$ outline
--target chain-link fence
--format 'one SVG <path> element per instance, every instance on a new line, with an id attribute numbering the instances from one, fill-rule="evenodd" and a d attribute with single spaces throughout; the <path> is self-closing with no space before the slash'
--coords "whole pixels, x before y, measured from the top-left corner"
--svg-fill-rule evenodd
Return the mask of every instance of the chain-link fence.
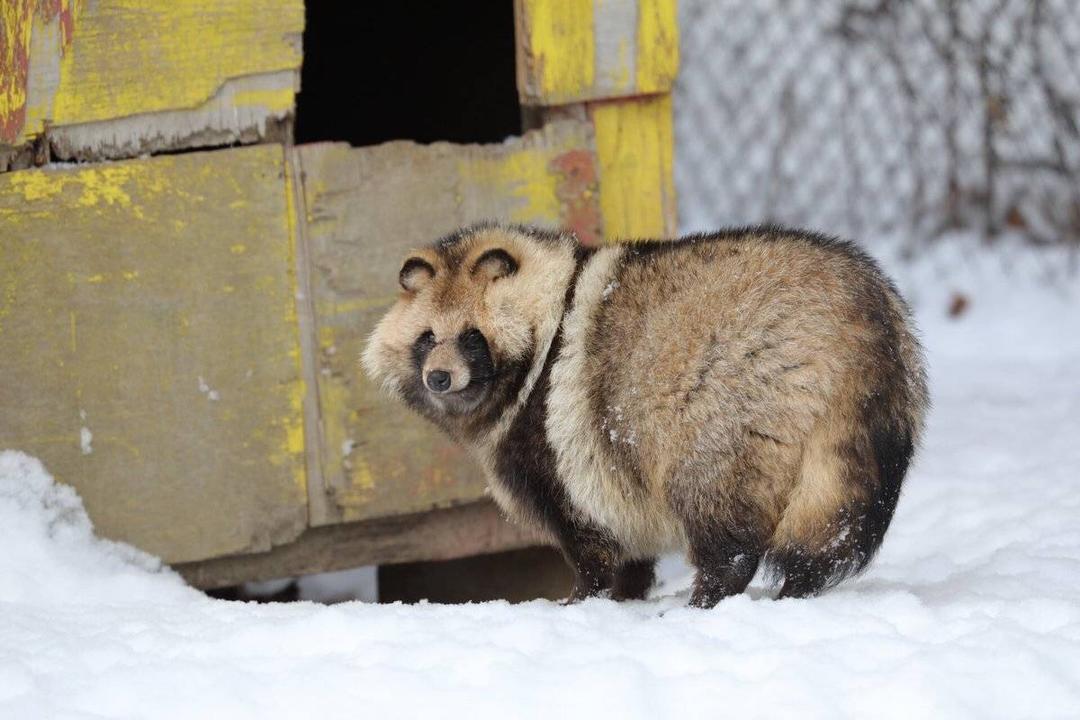
<path id="1" fill-rule="evenodd" d="M 990 237 L 1013 230 L 1037 242 L 1080 244 L 1080 3 L 1075 0 L 680 0 L 682 65 L 676 97 L 677 178 L 682 226 L 688 230 L 772 220 L 866 238 L 899 234 L 913 247 L 953 229 L 973 229 Z"/>

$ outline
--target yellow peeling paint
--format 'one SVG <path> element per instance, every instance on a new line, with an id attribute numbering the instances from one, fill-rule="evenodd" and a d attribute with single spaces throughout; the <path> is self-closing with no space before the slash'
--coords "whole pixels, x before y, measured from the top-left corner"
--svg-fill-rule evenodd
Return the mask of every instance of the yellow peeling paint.
<path id="1" fill-rule="evenodd" d="M 130 207 L 132 202 L 129 192 L 134 170 L 128 164 L 116 164 L 99 166 L 75 171 L 38 169 L 22 171 L 11 175 L 11 186 L 13 190 L 22 194 L 24 200 L 31 202 L 54 199 L 70 191 L 79 192 L 72 202 L 79 207 L 91 207 L 102 204 Z M 159 185 L 151 183 L 145 188 L 149 190 L 161 189 Z"/>
<path id="2" fill-rule="evenodd" d="M 12 187 L 16 192 L 21 192 L 24 200 L 32 202 L 44 199 L 48 199 L 63 192 L 64 184 L 72 178 L 69 173 L 54 174 L 44 170 L 36 170 L 17 173 L 10 175 Z"/>
<path id="3" fill-rule="evenodd" d="M 259 146 L 45 170 L 24 170 L 0 174 L 0 215 L 21 218 L 0 237 L 0 346 L 0 376 L 7 379 L 0 391 L 0 441 L 40 455 L 60 477 L 76 486 L 104 536 L 129 541 L 174 563 L 267 548 L 251 543 L 286 542 L 308 525 L 302 380 L 295 300 L 295 211 L 287 185 L 283 146 Z M 77 442 L 54 446 L 34 438 L 66 432 L 80 409 L 88 410 L 94 455 L 83 456 Z M 198 392 L 196 378 L 202 376 L 218 395 Z M 231 254 L 230 245 L 244 245 L 246 252 Z M 229 207 L 238 198 L 248 202 L 239 209 Z M 234 288 L 221 303 L 224 286 Z"/>
<path id="4" fill-rule="evenodd" d="M 3 36 L 2 48 L 3 54 L 0 58 L 0 68 L 5 70 L 0 79 L 0 118 L 9 118 L 27 103 L 26 86 L 16 71 L 18 62 L 17 55 L 23 52 L 29 47 L 33 23 L 34 13 L 31 8 L 32 0 L 5 0 L 0 6 L 0 32 Z"/>
<path id="5" fill-rule="evenodd" d="M 506 155 L 462 158 L 459 162 L 459 172 L 462 182 L 475 184 L 480 192 L 514 197 L 519 202 L 510 212 L 509 220 L 526 223 L 550 223 L 552 218 L 560 217 L 560 203 L 558 197 L 558 177 L 549 168 L 550 158 L 546 153 L 522 150 Z"/>
<path id="6" fill-rule="evenodd" d="M 0 118 L 7 107 L 25 107 L 25 124 L 17 130 L 14 144 L 19 145 L 42 133 L 47 124 L 53 127 L 104 121 L 158 112 L 202 109 L 215 100 L 227 111 L 230 107 L 262 110 L 252 115 L 282 115 L 294 108 L 295 76 L 303 59 L 300 44 L 304 21 L 303 0 L 169 0 L 98 0 L 88 4 L 73 0 L 60 0 L 61 12 L 77 18 L 73 25 L 63 26 L 56 17 L 46 22 L 41 14 L 16 10 L 28 0 L 0 1 L 0 30 L 30 49 L 28 82 L 0 82 Z M 260 78 L 256 83 L 247 80 L 229 95 L 220 94 L 228 80 Z M 17 14 L 19 23 L 8 22 L 8 14 Z M 66 37 L 66 27 L 73 27 L 72 37 Z"/>
<path id="7" fill-rule="evenodd" d="M 241 243 L 237 243 L 230 246 L 230 252 L 235 255 L 240 255 L 246 252 L 247 249 L 245 245 Z"/>
<path id="8" fill-rule="evenodd" d="M 306 500 L 308 493 L 308 483 L 305 459 L 304 401 L 306 390 L 303 374 L 297 305 L 299 292 L 296 263 L 297 244 L 299 232 L 291 161 L 282 153 L 288 245 L 287 274 L 290 291 L 285 303 L 284 320 L 293 333 L 293 344 L 288 353 L 295 367 L 296 377 L 289 385 L 288 396 L 290 414 L 285 424 L 286 435 L 285 451 L 292 456 L 294 469 L 293 480 Z"/>
<path id="9" fill-rule="evenodd" d="M 285 423 L 286 437 L 284 446 L 287 453 L 294 456 L 300 456 L 301 461 L 305 451 L 305 441 L 302 415 L 305 390 L 305 385 L 302 379 L 291 384 L 289 391 L 289 401 L 290 415 Z M 303 469 L 304 465 L 300 462 L 297 466 L 295 477 L 298 487 L 306 494 L 307 490 L 306 479 L 306 474 Z"/>
<path id="10" fill-rule="evenodd" d="M 127 178 L 127 173 L 123 170 L 118 171 L 114 168 L 104 168 L 99 171 L 83 171 L 80 178 L 83 184 L 83 191 L 77 202 L 81 206 L 90 207 L 103 202 L 110 204 L 118 204 L 126 207 L 131 205 L 131 198 L 123 188 L 123 184 Z"/>
<path id="11" fill-rule="evenodd" d="M 540 80 L 544 95 L 554 97 L 575 92 L 593 84 L 596 50 L 593 23 L 593 0 L 538 0 L 534 5 L 532 43 L 534 58 L 540 69 Z"/>
<path id="12" fill-rule="evenodd" d="M 612 101 L 589 105 L 594 124 L 597 153 L 600 169 L 601 204 L 606 239 L 661 237 L 673 233 L 675 229 L 675 201 L 672 159 L 672 107 L 670 94 L 653 97 Z"/>
<path id="13" fill-rule="evenodd" d="M 678 70 L 679 54 L 676 0 L 638 0 L 637 54 L 636 61 L 636 91 L 640 94 L 665 92 L 671 89 Z"/>
<path id="14" fill-rule="evenodd" d="M 297 69 L 302 59 L 298 38 L 304 28 L 303 5 L 301 1 L 273 2 L 269 0 L 235 0 L 225 3 L 214 0 L 101 0 L 87 7 L 75 29 L 72 48 L 60 61 L 60 80 L 53 103 L 53 123 L 61 125 L 96 121 L 148 112 L 197 107 L 207 102 L 228 78 Z M 273 104 L 271 110 L 291 106 L 291 87 L 287 103 L 284 91 L 251 92 L 245 103 Z"/>
<path id="15" fill-rule="evenodd" d="M 516 0 L 518 37 L 518 94 L 524 104 L 548 106 L 669 92 L 672 88 L 678 67 L 678 36 L 676 0 Z"/>
<path id="16" fill-rule="evenodd" d="M 593 22 L 593 0 L 520 0 L 518 11 L 523 17 L 518 20 L 524 31 L 525 54 L 524 63 L 519 56 L 519 66 L 529 79 L 526 83 L 539 85 L 535 89 L 548 105 L 570 101 L 579 97 L 583 90 L 593 86 L 595 69 L 595 40 Z"/>
<path id="17" fill-rule="evenodd" d="M 246 90 L 236 92 L 233 96 L 233 104 L 238 107 L 260 107 L 275 113 L 282 113 L 291 109 L 294 102 L 294 92 L 291 86 L 264 90 Z"/>

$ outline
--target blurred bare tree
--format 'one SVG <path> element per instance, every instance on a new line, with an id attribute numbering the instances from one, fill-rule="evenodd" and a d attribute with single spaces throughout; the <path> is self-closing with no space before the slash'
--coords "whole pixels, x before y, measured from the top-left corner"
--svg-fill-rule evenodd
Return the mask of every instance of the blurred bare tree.
<path id="1" fill-rule="evenodd" d="M 951 230 L 970 229 L 992 238 L 1004 232 L 1018 232 L 1034 242 L 1080 246 L 1080 2 L 1067 0 L 683 0 L 681 11 L 683 67 L 676 98 L 677 165 L 682 223 L 689 229 L 725 224 L 770 221 L 807 225 L 831 232 L 864 236 L 900 234 L 912 249 Z"/>

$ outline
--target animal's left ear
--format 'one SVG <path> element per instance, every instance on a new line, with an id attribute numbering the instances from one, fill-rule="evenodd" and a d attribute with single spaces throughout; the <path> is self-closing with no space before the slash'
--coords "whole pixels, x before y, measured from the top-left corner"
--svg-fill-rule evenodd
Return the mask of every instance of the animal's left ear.
<path id="1" fill-rule="evenodd" d="M 518 263 L 506 250 L 496 248 L 487 251 L 479 257 L 473 267 L 473 275 L 479 275 L 494 280 L 514 274 L 518 268 Z"/>

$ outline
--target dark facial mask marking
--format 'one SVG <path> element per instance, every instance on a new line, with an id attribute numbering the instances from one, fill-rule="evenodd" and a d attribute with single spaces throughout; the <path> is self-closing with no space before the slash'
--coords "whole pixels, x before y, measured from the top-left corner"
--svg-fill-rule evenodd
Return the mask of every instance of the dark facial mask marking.
<path id="1" fill-rule="evenodd" d="M 477 329 L 473 328 L 465 331 L 459 336 L 457 341 L 458 347 L 468 366 L 470 374 L 471 384 L 486 382 L 492 380 L 496 374 L 494 364 L 487 341 L 482 332 Z"/>
<path id="2" fill-rule="evenodd" d="M 431 330 L 427 330 L 419 336 L 412 346 L 412 358 L 414 366 L 418 373 L 421 371 L 426 357 L 435 346 L 436 342 L 434 334 Z"/>

